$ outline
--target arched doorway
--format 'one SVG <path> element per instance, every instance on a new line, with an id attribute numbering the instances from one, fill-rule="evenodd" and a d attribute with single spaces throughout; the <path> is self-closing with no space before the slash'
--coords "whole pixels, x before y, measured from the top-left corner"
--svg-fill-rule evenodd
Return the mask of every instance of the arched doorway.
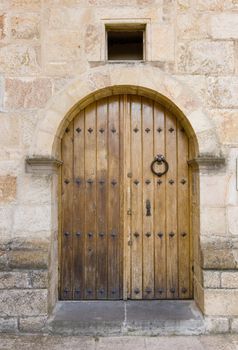
<path id="1" fill-rule="evenodd" d="M 190 214 L 191 210 L 190 171 L 187 163 L 191 150 L 188 137 L 181 123 L 174 114 L 160 104 L 148 98 L 135 95 L 118 95 L 104 98 L 92 103 L 78 113 L 66 128 L 61 143 L 61 154 L 63 162 L 61 173 L 61 225 L 60 240 L 61 244 L 60 271 L 60 299 L 67 300 L 93 299 L 188 299 L 193 297 L 193 277 L 192 236 Z M 157 154 L 163 155 L 168 165 L 168 172 L 160 177 L 152 172 L 151 165 Z M 154 167 L 155 172 L 164 172 L 166 163 L 157 161 Z"/>

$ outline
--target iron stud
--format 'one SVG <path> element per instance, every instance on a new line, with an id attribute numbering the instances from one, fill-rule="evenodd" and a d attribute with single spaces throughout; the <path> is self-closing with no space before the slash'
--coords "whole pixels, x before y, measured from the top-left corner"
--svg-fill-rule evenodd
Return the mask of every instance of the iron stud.
<path id="1" fill-rule="evenodd" d="M 134 182 L 135 185 L 138 185 L 139 183 L 138 179 L 137 181 L 136 179 Z"/>
<path id="2" fill-rule="evenodd" d="M 148 186 L 151 182 L 148 178 L 145 182 Z"/>
<path id="3" fill-rule="evenodd" d="M 101 127 L 99 130 L 100 133 L 103 133 L 104 131 L 103 127 L 102 129 Z"/>
<path id="4" fill-rule="evenodd" d="M 172 127 L 170 127 L 169 131 L 171 134 L 174 130 L 174 128 Z"/>
<path id="5" fill-rule="evenodd" d="M 65 129 L 66 134 L 67 133 L 71 130 L 67 127 L 66 129 Z"/>
<path id="6" fill-rule="evenodd" d="M 111 183 L 114 187 L 117 183 L 117 182 L 114 178 L 111 182 Z"/>
<path id="7" fill-rule="evenodd" d="M 181 235 L 183 237 L 184 237 L 188 234 L 186 232 L 182 232 Z"/>
<path id="8" fill-rule="evenodd" d="M 76 231 L 76 236 L 79 238 L 81 236 L 81 232 L 79 230 L 77 233 Z"/>
<path id="9" fill-rule="evenodd" d="M 88 289 L 87 292 L 87 294 L 90 294 L 88 295 L 92 294 L 92 289 Z"/>
<path id="10" fill-rule="evenodd" d="M 64 182 L 66 185 L 69 184 L 70 181 L 67 179 L 65 179 Z"/>
<path id="11" fill-rule="evenodd" d="M 187 291 L 187 288 L 183 287 L 181 290 L 184 295 Z"/>
<path id="12" fill-rule="evenodd" d="M 159 179 L 157 182 L 158 185 L 161 185 L 162 183 L 161 179 L 160 181 Z"/>
<path id="13" fill-rule="evenodd" d="M 172 186 L 174 184 L 174 180 L 172 179 L 170 179 L 169 182 Z"/>
<path id="14" fill-rule="evenodd" d="M 187 180 L 183 179 L 179 182 L 184 185 L 186 182 L 186 181 Z"/>
<path id="15" fill-rule="evenodd" d="M 102 239 L 104 236 L 104 232 L 100 232 L 99 235 Z"/>
<path id="16" fill-rule="evenodd" d="M 67 237 L 71 236 L 70 235 L 70 233 L 68 232 L 64 232 L 64 236 Z"/>
<path id="17" fill-rule="evenodd" d="M 174 232 L 170 232 L 169 235 L 170 238 L 172 238 L 176 235 L 175 234 Z"/>
<path id="18" fill-rule="evenodd" d="M 148 295 L 149 294 L 152 292 L 152 289 L 150 288 L 146 288 L 145 291 Z"/>
<path id="19" fill-rule="evenodd" d="M 134 291 L 135 294 L 139 294 L 140 293 L 140 289 L 139 288 L 135 288 Z"/>
<path id="20" fill-rule="evenodd" d="M 82 130 L 82 129 L 78 127 L 76 130 L 79 134 Z"/>
<path id="21" fill-rule="evenodd" d="M 159 127 L 157 130 L 159 133 L 162 131 L 162 128 Z"/>
<path id="22" fill-rule="evenodd" d="M 163 288 L 159 288 L 158 291 L 159 294 L 162 294 L 164 292 Z"/>
<path id="23" fill-rule="evenodd" d="M 78 186 L 79 184 L 80 186 L 81 182 L 80 178 L 76 178 L 76 180 L 75 181 Z"/>
<path id="24" fill-rule="evenodd" d="M 102 179 L 98 181 L 100 182 L 99 183 L 102 185 L 106 182 Z"/>
<path id="25" fill-rule="evenodd" d="M 87 183 L 92 184 L 93 182 L 93 180 L 92 179 L 89 179 L 88 178 Z"/>
<path id="26" fill-rule="evenodd" d="M 88 235 L 89 238 L 92 238 L 93 237 L 93 233 L 91 232 L 89 232 Z"/>
<path id="27" fill-rule="evenodd" d="M 114 126 L 111 130 L 112 133 L 115 133 L 116 131 L 116 130 Z"/>
<path id="28" fill-rule="evenodd" d="M 145 235 L 147 236 L 145 237 L 150 237 L 151 236 L 151 232 L 147 232 Z"/>
<path id="29" fill-rule="evenodd" d="M 135 232 L 134 235 L 137 239 L 139 237 L 139 233 L 137 232 Z"/>
<path id="30" fill-rule="evenodd" d="M 175 292 L 175 288 L 170 288 L 170 291 L 173 295 Z"/>
<path id="31" fill-rule="evenodd" d="M 163 236 L 163 233 L 161 232 L 159 232 L 158 235 L 161 240 Z"/>
<path id="32" fill-rule="evenodd" d="M 112 231 L 111 236 L 113 238 L 115 238 L 117 235 L 116 231 Z"/>
<path id="33" fill-rule="evenodd" d="M 144 130 L 148 133 L 151 131 L 149 130 L 151 129 L 147 128 Z"/>
<path id="34" fill-rule="evenodd" d="M 92 133 L 93 131 L 94 130 L 90 127 L 88 130 L 89 133 Z"/>
<path id="35" fill-rule="evenodd" d="M 136 133 L 139 131 L 138 127 L 136 127 L 132 130 Z"/>
<path id="36" fill-rule="evenodd" d="M 102 288 L 100 289 L 99 290 L 99 294 L 102 294 L 100 295 L 104 294 L 104 289 Z"/>

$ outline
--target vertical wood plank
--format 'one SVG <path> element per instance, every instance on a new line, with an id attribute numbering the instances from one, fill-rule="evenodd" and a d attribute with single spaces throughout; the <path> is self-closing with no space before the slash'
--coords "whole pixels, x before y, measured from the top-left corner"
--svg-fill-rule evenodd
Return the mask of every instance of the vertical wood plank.
<path id="1" fill-rule="evenodd" d="M 154 221 L 155 243 L 155 299 L 165 299 L 167 294 L 167 288 L 166 277 L 167 279 L 166 248 L 167 239 L 166 232 L 166 176 L 159 177 L 154 177 Z M 165 117 L 163 108 L 155 102 L 154 109 L 154 156 L 161 154 L 166 157 L 165 150 Z M 163 168 L 160 170 L 163 171 Z"/>
<path id="2" fill-rule="evenodd" d="M 119 115 L 119 96 L 114 96 L 109 98 L 108 119 L 108 287 L 108 299 L 120 299 L 120 282 L 119 278 L 120 272 L 120 253 L 119 249 L 120 245 L 120 234 L 121 236 L 120 227 L 120 143 L 119 134 L 120 130 Z"/>
<path id="3" fill-rule="evenodd" d="M 62 140 L 62 157 L 63 161 L 62 170 L 62 236 L 61 240 L 62 244 L 62 254 L 61 277 L 61 299 L 65 300 L 72 299 L 73 295 L 72 291 L 73 285 L 73 273 L 72 268 L 73 264 L 72 260 L 73 222 L 72 210 L 73 204 L 73 195 L 72 197 L 73 189 L 73 122 L 66 128 L 64 136 Z"/>
<path id="4" fill-rule="evenodd" d="M 178 253 L 177 249 L 178 245 L 177 220 L 177 139 L 177 132 L 176 121 L 175 117 L 168 112 L 166 112 L 166 158 L 169 165 L 169 169 L 166 175 L 166 225 L 167 247 L 167 299 L 177 299 L 179 294 L 178 293 Z"/>
<path id="5" fill-rule="evenodd" d="M 153 175 L 150 166 L 153 159 L 153 104 L 152 100 L 142 98 L 142 141 L 143 145 L 142 150 L 142 181 L 143 203 L 143 275 L 143 295 L 142 293 L 144 299 L 154 299 L 154 269 L 155 265 L 154 256 L 154 229 L 153 225 L 154 211 L 154 202 L 153 179 Z M 149 213 L 147 215 L 147 201 L 151 208 Z"/>
<path id="6" fill-rule="evenodd" d="M 123 220 L 124 249 L 123 260 L 124 258 L 123 269 L 124 275 L 123 282 L 124 284 L 123 299 L 131 298 L 131 217 L 130 213 L 131 207 L 131 180 L 132 176 L 131 159 L 131 122 L 130 109 L 131 111 L 130 96 L 124 94 L 122 103 L 123 103 L 123 112 L 124 125 L 123 130 L 121 133 L 121 137 L 123 137 L 124 142 L 123 153 L 124 173 L 124 179 L 122 189 L 124 193 L 124 197 Z"/>
<path id="7" fill-rule="evenodd" d="M 96 299 L 96 179 L 96 110 L 95 102 L 85 109 L 85 299 Z"/>
<path id="8" fill-rule="evenodd" d="M 108 294 L 107 277 L 107 256 L 108 252 L 107 245 L 107 187 L 108 189 L 107 178 L 108 167 L 107 160 L 107 132 L 108 134 L 107 124 L 108 104 L 107 99 L 102 99 L 97 104 L 97 299 L 106 299 Z"/>
<path id="9" fill-rule="evenodd" d="M 187 163 L 188 157 L 188 139 L 182 126 L 177 121 L 177 136 L 178 162 L 177 166 L 178 176 L 178 239 L 178 249 L 179 259 L 178 263 L 179 281 L 179 299 L 185 299 L 189 298 L 190 294 L 190 268 L 189 245 L 190 241 L 189 218 L 189 186 L 188 167 Z"/>
<path id="10" fill-rule="evenodd" d="M 142 219 L 142 153 L 142 130 L 141 109 L 141 97 L 131 95 L 131 153 L 132 175 L 132 196 L 131 200 L 132 220 L 131 228 L 132 230 L 132 238 L 133 242 L 131 252 L 131 277 L 132 299 L 142 299 L 142 241 L 143 243 L 142 234 L 142 228 L 143 224 Z"/>
<path id="11" fill-rule="evenodd" d="M 84 269 L 85 263 L 84 259 L 85 229 L 85 189 L 84 166 L 84 120 L 84 110 L 79 115 L 75 117 L 74 122 L 73 128 L 74 138 L 74 178 L 73 209 L 73 260 L 74 282 L 74 290 L 73 299 L 83 299 L 85 286 L 84 281 L 85 273 Z"/>

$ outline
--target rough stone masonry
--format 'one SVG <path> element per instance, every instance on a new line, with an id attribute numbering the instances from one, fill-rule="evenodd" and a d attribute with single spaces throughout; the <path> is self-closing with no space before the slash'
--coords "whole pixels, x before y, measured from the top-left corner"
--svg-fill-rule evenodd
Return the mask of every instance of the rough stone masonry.
<path id="1" fill-rule="evenodd" d="M 183 107 L 186 117 L 186 107 L 199 144 L 206 149 L 206 154 L 199 154 L 203 160 L 198 167 L 196 178 L 199 183 L 199 200 L 194 205 L 194 222 L 197 238 L 197 259 L 194 265 L 195 299 L 204 316 L 207 332 L 238 332 L 238 199 L 236 162 L 238 158 L 238 0 L 1 0 L 0 5 L 0 235 L 0 330 L 4 332 L 37 332 L 46 331 L 45 325 L 57 300 L 58 276 L 57 248 L 58 226 L 57 171 L 48 159 L 59 158 L 53 147 L 53 138 L 60 138 L 62 122 L 66 115 L 65 106 L 73 106 L 77 101 L 77 96 L 86 97 L 97 89 L 113 87 L 113 80 L 129 86 L 136 79 L 141 87 L 150 87 L 154 78 L 157 91 Z M 138 64 L 113 65 L 105 63 L 105 25 L 113 23 L 137 24 L 141 22 L 146 23 L 146 62 Z M 27 172 L 25 160 L 34 155 L 48 160 L 34 167 L 35 171 Z"/>

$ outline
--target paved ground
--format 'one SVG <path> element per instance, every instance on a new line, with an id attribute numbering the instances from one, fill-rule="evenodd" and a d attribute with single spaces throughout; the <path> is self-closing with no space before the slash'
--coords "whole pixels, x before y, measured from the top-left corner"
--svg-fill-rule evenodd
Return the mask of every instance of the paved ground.
<path id="1" fill-rule="evenodd" d="M 0 335 L 0 350 L 72 350 L 208 350 L 212 349 L 217 350 L 238 350 L 238 335 L 226 336 L 228 335 L 210 336 L 191 336 L 151 337 L 109 337 L 103 338 L 81 337 L 44 336 L 35 335 L 37 336 L 23 335 L 18 336 L 12 335 Z"/>

